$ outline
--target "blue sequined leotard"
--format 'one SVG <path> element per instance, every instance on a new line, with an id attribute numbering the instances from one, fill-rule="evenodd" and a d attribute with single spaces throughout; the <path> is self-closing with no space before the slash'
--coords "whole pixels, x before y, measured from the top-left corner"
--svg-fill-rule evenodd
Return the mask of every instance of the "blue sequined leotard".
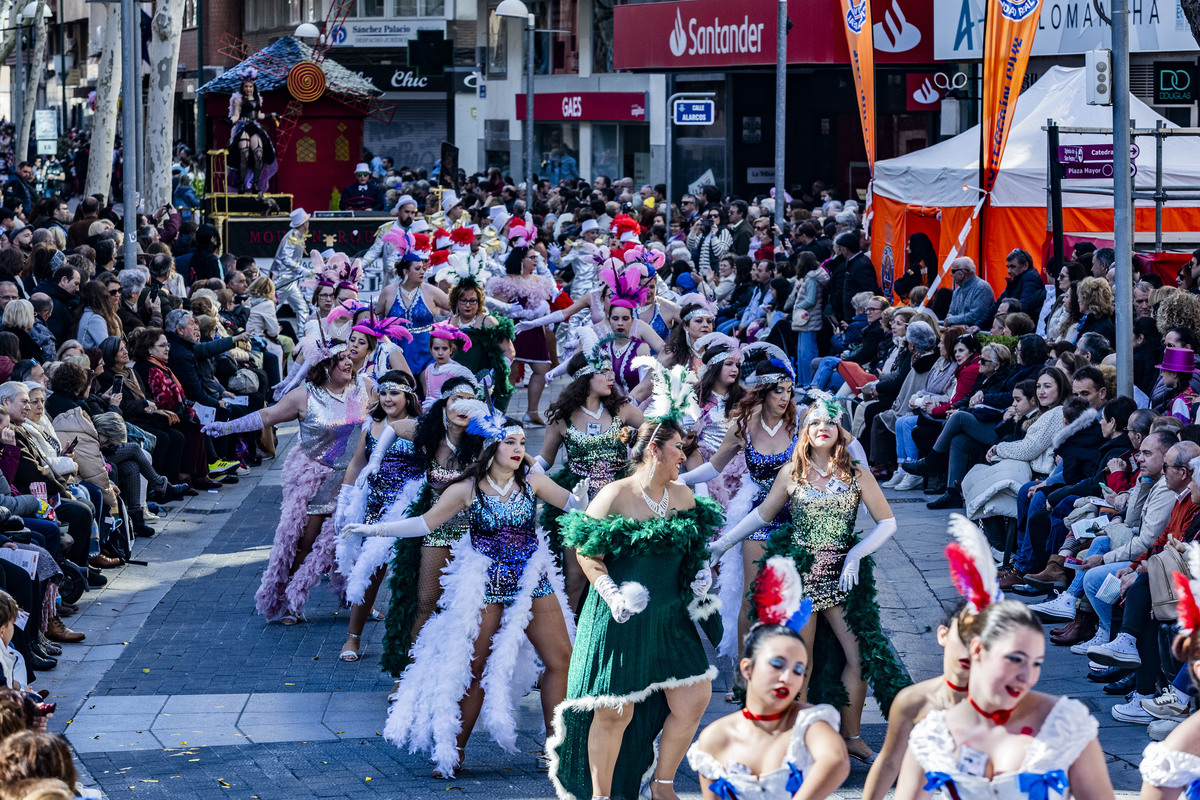
<path id="1" fill-rule="evenodd" d="M 530 489 L 516 490 L 506 499 L 477 493 L 468 511 L 471 528 L 471 543 L 477 551 L 491 559 L 488 569 L 488 584 L 484 602 L 508 604 L 515 600 L 524 569 L 538 547 L 538 541 L 535 531 L 535 516 L 536 500 Z M 550 595 L 553 590 L 546 576 L 542 577 L 531 597 L 536 598 Z"/>
<path id="2" fill-rule="evenodd" d="M 652 319 L 649 323 L 651 327 L 665 342 L 669 336 L 670 330 L 665 320 L 660 313 L 658 301 L 656 300 L 654 304 L 654 315 Z"/>
<path id="3" fill-rule="evenodd" d="M 367 478 L 368 493 L 363 523 L 369 524 L 379 522 L 404 485 L 408 482 L 423 475 L 424 467 L 420 460 L 415 457 L 412 442 L 405 438 L 397 437 L 382 458 L 378 470 Z M 368 428 L 366 435 L 366 447 L 368 458 L 377 446 L 377 440 Z"/>
<path id="4" fill-rule="evenodd" d="M 423 289 L 418 289 L 412 305 L 407 308 L 402 302 L 402 286 L 397 285 L 395 299 L 389 312 L 389 316 L 406 318 L 410 324 L 409 331 L 412 335 L 412 341 L 402 345 L 402 351 L 413 375 L 419 375 L 433 359 L 429 349 L 431 337 L 430 333 L 435 318 L 423 299 Z"/>
<path id="5" fill-rule="evenodd" d="M 751 507 L 756 508 L 764 501 L 772 486 L 780 467 L 791 459 L 798 437 L 795 433 L 786 451 L 775 454 L 761 454 L 754 447 L 748 432 L 746 436 L 745 457 L 748 471 L 757 488 Z M 765 541 L 781 525 L 788 521 L 789 509 L 785 506 L 769 524 L 750 536 L 750 540 Z"/>

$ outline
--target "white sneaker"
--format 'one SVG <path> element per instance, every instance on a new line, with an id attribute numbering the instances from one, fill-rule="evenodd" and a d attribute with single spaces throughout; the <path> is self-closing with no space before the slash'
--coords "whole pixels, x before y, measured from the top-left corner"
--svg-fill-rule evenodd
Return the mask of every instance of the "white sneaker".
<path id="1" fill-rule="evenodd" d="M 1162 742 L 1181 722 L 1181 720 L 1176 720 L 1158 719 L 1149 723 L 1147 731 L 1150 739 L 1156 742 Z"/>
<path id="2" fill-rule="evenodd" d="M 898 491 L 908 491 L 921 488 L 924 484 L 924 478 L 921 476 L 906 474 L 903 480 L 894 487 Z"/>
<path id="3" fill-rule="evenodd" d="M 1162 720 L 1174 720 L 1181 721 L 1189 716 L 1190 698 L 1180 694 L 1175 687 L 1168 685 L 1162 693 L 1151 700 L 1142 700 L 1142 708 L 1155 719 Z"/>
<path id="4" fill-rule="evenodd" d="M 896 469 L 896 470 L 891 478 L 879 485 L 884 488 L 894 489 L 909 475 L 904 472 L 902 465 Z"/>
<path id="5" fill-rule="evenodd" d="M 1109 642 L 1110 632 L 1100 629 L 1090 640 L 1071 646 L 1071 652 L 1080 655 L 1087 655 L 1090 648 Z"/>
<path id="6" fill-rule="evenodd" d="M 1042 617 L 1063 620 L 1072 620 L 1075 616 L 1076 597 L 1066 592 L 1062 592 L 1056 597 L 1050 601 L 1035 604 L 1030 606 L 1030 610 Z"/>
<path id="7" fill-rule="evenodd" d="M 1156 719 L 1143 709 L 1141 702 L 1145 700 L 1154 700 L 1153 696 L 1134 693 L 1128 702 L 1113 706 L 1112 715 L 1115 720 L 1122 722 L 1148 725 Z"/>
<path id="8" fill-rule="evenodd" d="M 1108 666 L 1118 666 L 1128 668 L 1135 668 L 1141 665 L 1141 661 L 1137 651 L 1136 642 L 1133 636 L 1127 633 L 1119 633 L 1111 642 L 1100 644 L 1090 648 L 1086 652 L 1089 659 Z"/>

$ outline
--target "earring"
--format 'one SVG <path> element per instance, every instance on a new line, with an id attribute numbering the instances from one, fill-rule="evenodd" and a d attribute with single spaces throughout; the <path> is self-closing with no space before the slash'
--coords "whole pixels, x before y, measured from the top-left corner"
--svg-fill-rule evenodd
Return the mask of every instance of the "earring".
<path id="1" fill-rule="evenodd" d="M 649 479 L 652 480 L 657 467 L 658 461 L 657 456 L 652 453 L 651 460 L 651 468 L 650 472 Z"/>

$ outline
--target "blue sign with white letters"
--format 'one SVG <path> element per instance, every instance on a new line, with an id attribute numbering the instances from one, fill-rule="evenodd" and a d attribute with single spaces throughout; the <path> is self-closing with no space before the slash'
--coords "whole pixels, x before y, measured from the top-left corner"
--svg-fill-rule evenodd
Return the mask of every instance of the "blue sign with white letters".
<path id="1" fill-rule="evenodd" d="M 676 100 L 673 109 L 673 120 L 676 125 L 712 125 L 715 121 L 715 105 L 714 100 Z"/>

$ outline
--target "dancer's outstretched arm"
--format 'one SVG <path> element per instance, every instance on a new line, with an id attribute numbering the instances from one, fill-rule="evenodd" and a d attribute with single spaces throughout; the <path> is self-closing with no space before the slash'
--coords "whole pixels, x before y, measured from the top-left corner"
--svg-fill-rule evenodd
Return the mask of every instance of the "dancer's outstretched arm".
<path id="1" fill-rule="evenodd" d="M 472 501 L 473 486 L 470 481 L 462 481 L 448 486 L 433 507 L 423 515 L 395 522 L 368 524 L 353 523 L 345 525 L 341 532 L 343 537 L 367 537 L 374 536 L 398 538 L 418 538 L 427 535 L 433 530 L 445 523 L 469 506 Z"/>
<path id="2" fill-rule="evenodd" d="M 761 504 L 748 515 L 723 534 L 709 546 L 712 552 L 711 563 L 715 563 L 730 549 L 763 527 L 781 511 L 786 503 L 791 484 L 791 463 L 786 463 L 780 467 L 770 491 Z"/>

